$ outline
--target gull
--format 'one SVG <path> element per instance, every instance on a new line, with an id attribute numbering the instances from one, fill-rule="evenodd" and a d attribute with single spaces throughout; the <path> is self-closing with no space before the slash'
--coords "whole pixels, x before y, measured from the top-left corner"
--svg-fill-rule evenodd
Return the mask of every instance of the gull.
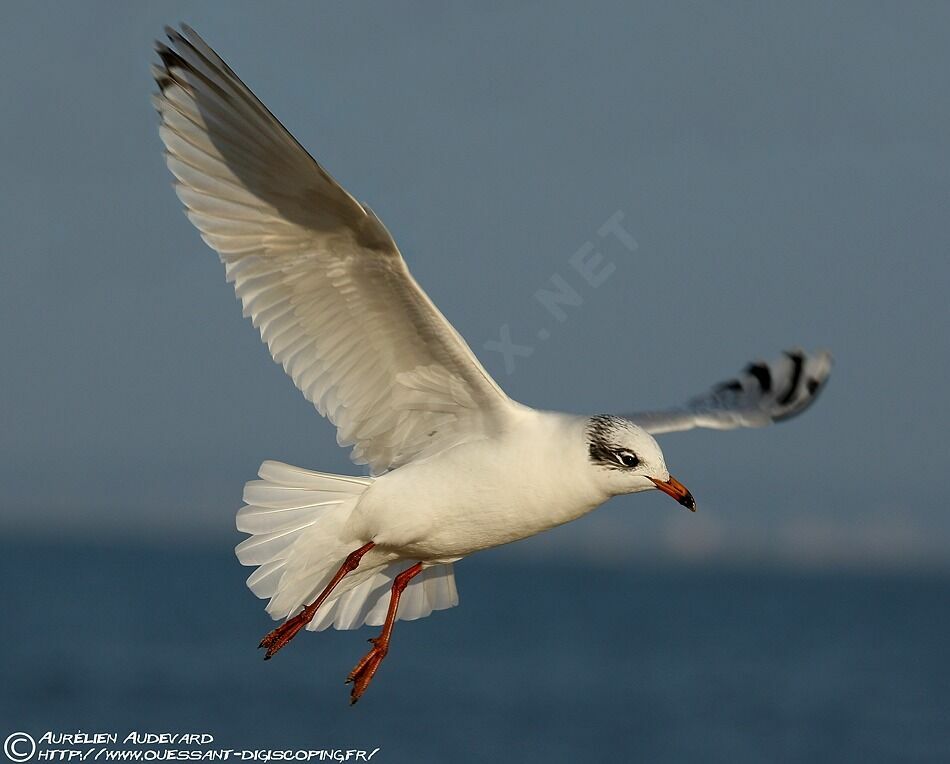
<path id="1" fill-rule="evenodd" d="M 368 476 L 339 476 L 265 460 L 256 480 L 246 484 L 236 527 L 249 536 L 235 550 L 241 564 L 257 567 L 246 582 L 280 624 L 260 642 L 268 660 L 302 630 L 383 626 L 370 650 L 347 676 L 353 704 L 362 696 L 388 652 L 395 622 L 420 618 L 459 603 L 452 564 L 473 553 L 526 538 L 581 517 L 615 496 L 658 489 L 695 512 L 694 496 L 670 474 L 654 435 L 696 428 L 758 427 L 794 417 L 812 404 L 830 374 L 831 355 L 792 349 L 775 361 L 751 363 L 742 374 L 673 409 L 629 414 L 581 416 L 533 409 L 508 397 L 417 283 L 387 229 L 370 208 L 350 195 L 318 164 L 204 40 L 187 25 L 167 30 L 168 43 L 155 43 L 160 62 L 152 70 L 160 92 L 153 96 L 168 167 L 188 217 L 219 257 L 243 307 L 269 349 L 308 401 L 337 427 L 339 445 L 352 447 L 352 461 L 368 467 Z"/>

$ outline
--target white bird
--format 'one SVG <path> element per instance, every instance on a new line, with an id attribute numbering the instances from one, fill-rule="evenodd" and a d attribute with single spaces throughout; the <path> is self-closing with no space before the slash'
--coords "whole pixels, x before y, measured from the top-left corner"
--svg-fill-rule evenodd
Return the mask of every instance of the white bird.
<path id="1" fill-rule="evenodd" d="M 415 619 L 458 604 L 452 563 L 474 552 L 523 539 L 585 515 L 615 495 L 659 489 L 694 511 L 693 495 L 670 475 L 654 434 L 700 427 L 723 429 L 760 426 L 799 414 L 813 402 L 830 373 L 830 355 L 790 351 L 776 363 L 752 363 L 743 375 L 676 409 L 623 416 L 577 416 L 531 409 L 508 398 L 410 274 L 396 244 L 376 214 L 349 194 L 313 159 L 196 32 L 182 24 L 181 32 L 166 28 L 171 45 L 155 44 L 162 64 L 152 67 L 160 92 L 154 96 L 168 166 L 176 179 L 176 191 L 205 242 L 219 254 L 243 307 L 272 353 L 307 399 L 337 427 L 340 446 L 353 446 L 352 460 L 369 466 L 370 477 L 339 476 L 265 460 L 256 481 L 247 483 L 236 527 L 250 536 L 235 549 L 241 563 L 257 567 L 246 583 L 274 619 L 287 619 L 261 641 L 268 659 L 302 630 L 384 625 L 371 650 L 349 674 L 352 703 L 364 692 L 387 653 L 396 619 Z"/>

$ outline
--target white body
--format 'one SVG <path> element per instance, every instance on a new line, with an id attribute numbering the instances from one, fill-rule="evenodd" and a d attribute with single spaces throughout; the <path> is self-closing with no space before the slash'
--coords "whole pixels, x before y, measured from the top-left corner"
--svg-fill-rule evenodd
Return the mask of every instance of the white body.
<path id="1" fill-rule="evenodd" d="M 425 572 L 413 580 L 399 604 L 399 618 L 412 619 L 458 603 L 452 563 L 471 553 L 526 538 L 585 515 L 615 494 L 649 490 L 670 477 L 654 438 L 631 422 L 614 417 L 599 435 L 593 434 L 591 418 L 535 410 L 510 402 L 504 424 L 495 434 L 476 436 L 378 476 L 361 478 L 324 474 L 269 461 L 262 466 L 259 480 L 247 484 L 244 497 L 247 504 L 238 514 L 238 529 L 253 535 L 236 548 L 242 564 L 260 566 L 247 582 L 257 596 L 269 598 L 268 612 L 276 619 L 289 616 L 311 601 L 323 589 L 348 554 L 370 542 L 375 545 L 337 587 L 308 628 L 346 628 L 382 622 L 389 587 L 395 575 L 414 562 L 423 562 Z M 639 452 L 642 461 L 635 470 L 593 463 L 592 444 L 598 437 Z"/>
<path id="2" fill-rule="evenodd" d="M 591 511 L 611 496 L 586 466 L 589 459 L 584 434 L 587 418 L 521 408 L 511 428 L 495 437 L 464 443 L 423 460 L 409 464 L 376 479 L 357 504 L 347 527 L 354 539 L 367 539 L 408 559 L 448 563 L 477 551 L 519 540 L 571 521 Z"/>

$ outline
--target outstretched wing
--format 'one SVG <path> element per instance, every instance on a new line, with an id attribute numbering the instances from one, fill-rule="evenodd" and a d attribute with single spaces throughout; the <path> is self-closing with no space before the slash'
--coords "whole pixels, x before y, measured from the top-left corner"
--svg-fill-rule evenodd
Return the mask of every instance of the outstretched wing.
<path id="1" fill-rule="evenodd" d="M 308 400 L 337 426 L 340 445 L 355 445 L 351 458 L 378 473 L 500 428 L 514 405 L 489 376 L 464 341 L 415 282 L 390 235 L 373 212 L 350 196 L 299 144 L 212 49 L 191 29 L 183 25 L 181 33 L 166 28 L 171 45 L 156 43 L 161 65 L 152 69 L 160 91 L 153 100 L 161 118 L 160 132 L 178 195 L 205 242 L 218 252 L 243 306 L 269 348 Z"/>
<path id="2" fill-rule="evenodd" d="M 698 427 L 717 429 L 731 429 L 741 427 L 759 427 L 791 418 L 800 414 L 813 403 L 824 386 L 830 374 L 832 359 L 829 353 L 822 351 L 809 355 L 800 349 L 785 352 L 781 358 L 771 363 L 757 362 L 751 364 L 736 378 L 715 386 L 708 392 L 691 400 L 684 406 L 664 411 L 632 413 L 624 415 L 653 434 L 686 430 Z"/>

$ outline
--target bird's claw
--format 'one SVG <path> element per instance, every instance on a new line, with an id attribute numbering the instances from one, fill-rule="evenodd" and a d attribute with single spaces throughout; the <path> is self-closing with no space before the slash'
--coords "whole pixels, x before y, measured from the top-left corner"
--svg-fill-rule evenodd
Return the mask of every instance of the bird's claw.
<path id="1" fill-rule="evenodd" d="M 265 660 L 271 659 L 273 655 L 289 643 L 298 632 L 308 624 L 312 617 L 306 610 L 289 619 L 266 635 L 259 644 L 258 649 L 266 648 Z"/>
<path id="2" fill-rule="evenodd" d="M 345 684 L 352 684 L 350 704 L 355 704 L 366 690 L 388 651 L 388 646 L 380 645 L 378 637 L 368 640 L 375 646 L 360 661 L 348 675 Z"/>

